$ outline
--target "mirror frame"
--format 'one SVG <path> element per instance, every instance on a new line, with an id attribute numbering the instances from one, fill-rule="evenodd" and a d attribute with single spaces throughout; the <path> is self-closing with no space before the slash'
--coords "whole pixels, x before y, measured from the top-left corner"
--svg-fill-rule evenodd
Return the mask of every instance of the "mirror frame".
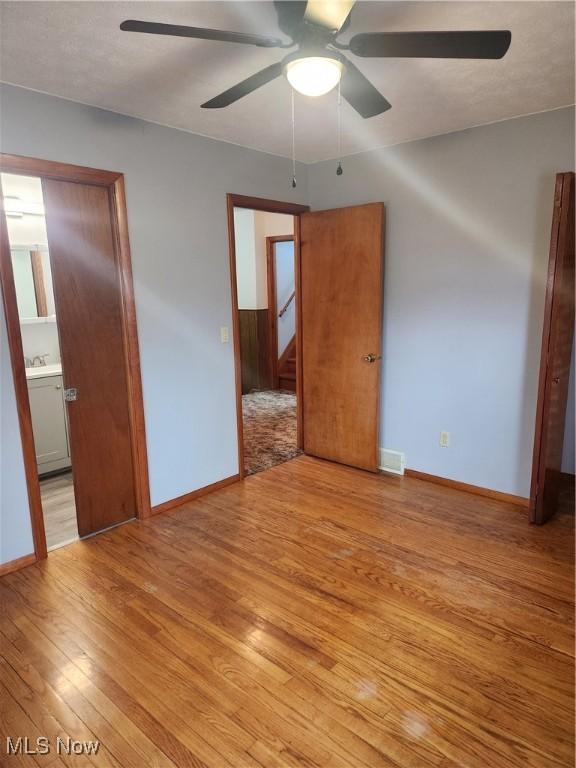
<path id="1" fill-rule="evenodd" d="M 37 250 L 31 250 L 30 255 L 34 288 L 35 292 L 38 317 L 47 317 L 48 313 L 47 300 L 41 251 Z"/>
<path id="2" fill-rule="evenodd" d="M 20 317 L 21 322 L 49 317 L 46 289 L 42 259 L 42 251 L 37 249 L 29 248 L 22 246 L 15 246 L 9 250 L 13 259 L 13 252 L 24 252 L 28 254 L 30 261 L 32 277 L 37 313 L 35 317 Z"/>

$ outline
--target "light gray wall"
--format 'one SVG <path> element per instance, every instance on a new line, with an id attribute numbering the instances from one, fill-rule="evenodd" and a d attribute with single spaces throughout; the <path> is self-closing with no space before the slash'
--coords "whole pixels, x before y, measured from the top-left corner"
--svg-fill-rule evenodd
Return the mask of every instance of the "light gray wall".
<path id="1" fill-rule="evenodd" d="M 307 201 L 306 167 L 298 168 L 298 188 L 292 191 L 290 161 L 22 89 L 2 85 L 0 93 L 0 136 L 2 152 L 60 161 L 123 172 L 125 176 L 143 382 L 152 503 L 158 504 L 238 472 L 233 355 L 232 344 L 220 344 L 220 326 L 232 327 L 225 194 L 231 192 L 296 202 Z M 1 555 L 3 562 L 30 551 L 29 516 L 25 490 L 21 483 L 21 454 L 18 441 L 14 438 L 4 447 L 2 466 L 2 524 L 10 526 Z M 8 360 L 2 348 L 3 416 L 8 426 L 13 423 L 15 405 L 9 390 Z"/>
<path id="2" fill-rule="evenodd" d="M 336 163 L 324 162 L 309 168 L 308 183 L 312 208 L 319 209 L 383 200 L 387 210 L 384 305 L 383 416 L 381 430 L 381 447 L 405 452 L 409 468 L 526 497 L 529 490 L 544 295 L 555 173 L 574 169 L 574 111 L 564 109 L 344 158 L 342 177 L 335 177 Z M 439 448 L 439 431 L 451 432 L 451 448 Z"/>
<path id="3" fill-rule="evenodd" d="M 142 365 L 152 499 L 155 505 L 237 472 L 233 347 L 220 344 L 219 328 L 231 324 L 225 192 L 312 203 L 316 209 L 381 200 L 387 205 L 382 447 L 406 451 L 411 468 L 513 493 L 528 494 L 544 288 L 555 172 L 573 169 L 573 116 L 570 110 L 552 112 L 346 158 L 343 177 L 336 177 L 334 162 L 299 169 L 297 191 L 290 190 L 290 164 L 286 160 L 5 85 L 0 90 L 1 151 L 119 171 L 125 173 Z M 29 515 L 3 317 L 0 309 L 1 350 L 0 563 L 32 551 Z M 451 431 L 451 448 L 438 448 L 439 430 Z"/>
<path id="4" fill-rule="evenodd" d="M 30 554 L 33 550 L 33 544 L 22 450 L 14 387 L 12 376 L 3 305 L 0 300 L 0 564 Z"/>

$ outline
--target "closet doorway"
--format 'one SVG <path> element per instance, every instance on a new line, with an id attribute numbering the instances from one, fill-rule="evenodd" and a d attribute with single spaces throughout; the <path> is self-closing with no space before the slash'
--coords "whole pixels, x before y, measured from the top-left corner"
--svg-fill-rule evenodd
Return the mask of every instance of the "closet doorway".
<path id="1" fill-rule="evenodd" d="M 18 408 L 36 557 L 46 557 L 46 551 L 149 513 L 150 509 L 142 398 L 123 179 L 121 174 L 21 157 L 1 155 L 2 214 L 0 218 L 0 272 L 10 352 Z"/>

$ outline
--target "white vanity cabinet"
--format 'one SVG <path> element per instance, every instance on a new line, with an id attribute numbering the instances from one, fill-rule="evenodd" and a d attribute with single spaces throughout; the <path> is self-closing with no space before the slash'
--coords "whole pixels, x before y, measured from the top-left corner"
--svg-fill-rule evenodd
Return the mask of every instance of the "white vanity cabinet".
<path id="1" fill-rule="evenodd" d="M 71 466 L 69 446 L 68 431 L 62 376 L 58 375 L 52 375 L 42 376 L 36 375 L 28 380 L 28 387 L 37 462 L 39 475 Z"/>

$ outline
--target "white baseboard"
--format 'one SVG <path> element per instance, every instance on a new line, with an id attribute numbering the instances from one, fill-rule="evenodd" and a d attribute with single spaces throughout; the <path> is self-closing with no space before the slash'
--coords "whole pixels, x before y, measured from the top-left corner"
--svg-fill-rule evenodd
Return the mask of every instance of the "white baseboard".
<path id="1" fill-rule="evenodd" d="M 379 464 L 379 468 L 384 471 L 400 475 L 404 475 L 406 464 L 406 458 L 404 453 L 383 448 L 380 448 L 379 453 L 380 459 Z"/>

